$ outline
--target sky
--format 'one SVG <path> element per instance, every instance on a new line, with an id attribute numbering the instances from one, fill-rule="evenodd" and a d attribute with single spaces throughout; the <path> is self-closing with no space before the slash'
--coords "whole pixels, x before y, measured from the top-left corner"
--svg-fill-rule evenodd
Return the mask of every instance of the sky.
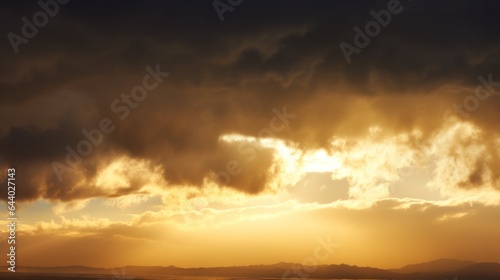
<path id="1" fill-rule="evenodd" d="M 9 168 L 16 168 L 17 266 L 50 266 L 79 265 L 106 267 L 129 265 L 155 265 L 188 267 L 269 264 L 281 262 L 356 265 L 393 268 L 443 257 L 484 262 L 500 262 L 500 109 L 500 46 L 498 5 L 490 1 L 319 1 L 207 0 L 198 1 L 3 1 L 0 6 L 2 16 L 0 52 L 0 182 L 6 187 Z M 7 190 L 1 197 L 0 222 L 2 226 L 0 244 L 7 245 Z M 315 249 L 328 243 L 327 256 L 318 260 Z"/>

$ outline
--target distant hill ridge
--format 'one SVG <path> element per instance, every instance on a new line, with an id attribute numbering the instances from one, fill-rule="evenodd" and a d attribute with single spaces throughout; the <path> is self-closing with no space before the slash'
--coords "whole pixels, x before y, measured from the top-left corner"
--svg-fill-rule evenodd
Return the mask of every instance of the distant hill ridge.
<path id="1" fill-rule="evenodd" d="M 127 266 L 108 269 L 79 266 L 35 267 L 18 267 L 17 271 L 22 272 L 52 274 L 86 274 L 103 275 L 117 273 L 124 273 L 129 276 L 138 275 L 204 276 L 219 277 L 250 277 L 273 278 L 309 278 L 332 279 L 428 279 L 488 280 L 500 279 L 500 263 L 477 263 L 470 261 L 447 259 L 440 259 L 423 263 L 407 265 L 398 269 L 387 270 L 369 267 L 360 267 L 346 264 L 334 265 L 320 265 L 315 267 L 283 262 L 270 265 L 260 265 L 221 267 L 180 268 L 173 266 Z"/>
<path id="2" fill-rule="evenodd" d="M 407 265 L 399 269 L 392 269 L 391 271 L 402 273 L 429 272 L 440 272 L 453 271 L 469 267 L 477 263 L 476 262 L 451 259 L 440 259 L 432 261 L 423 263 Z"/>

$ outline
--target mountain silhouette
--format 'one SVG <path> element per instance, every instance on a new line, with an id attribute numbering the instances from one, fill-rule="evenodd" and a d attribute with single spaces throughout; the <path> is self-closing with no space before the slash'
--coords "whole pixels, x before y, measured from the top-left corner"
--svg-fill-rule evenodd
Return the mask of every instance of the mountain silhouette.
<path id="1" fill-rule="evenodd" d="M 479 263 L 460 270 L 456 273 L 462 276 L 460 279 L 476 279 L 487 280 L 500 279 L 500 264 L 496 263 Z"/>
<path id="2" fill-rule="evenodd" d="M 50 274 L 55 275 L 108 275 L 117 271 L 128 276 L 162 276 L 183 277 L 187 276 L 202 277 L 243 277 L 289 279 L 295 278 L 338 279 L 430 279 L 467 280 L 487 280 L 500 279 L 500 263 L 477 263 L 470 261 L 447 259 L 440 259 L 423 263 L 407 265 L 398 269 L 387 270 L 370 267 L 360 267 L 346 264 L 334 265 L 305 266 L 300 264 L 283 262 L 270 265 L 253 265 L 247 266 L 213 267 L 183 268 L 172 266 L 128 266 L 112 268 L 97 268 L 81 266 L 35 267 L 19 267 L 17 271 L 26 273 L 44 275 Z"/>
<path id="3" fill-rule="evenodd" d="M 409 274 L 407 273 L 426 272 L 445 272 L 454 271 L 472 266 L 477 263 L 470 261 L 466 261 L 451 259 L 439 259 L 428 262 L 407 265 L 399 269 L 393 269 L 390 271 Z"/>

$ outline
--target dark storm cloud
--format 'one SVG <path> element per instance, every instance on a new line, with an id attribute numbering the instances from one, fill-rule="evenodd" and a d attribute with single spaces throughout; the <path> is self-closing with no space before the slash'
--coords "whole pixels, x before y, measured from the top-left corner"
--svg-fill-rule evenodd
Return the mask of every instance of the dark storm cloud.
<path id="1" fill-rule="evenodd" d="M 27 43 L 19 45 L 19 53 L 15 54 L 6 36 L 0 45 L 0 95 L 2 99 L 0 149 L 3 163 L 15 166 L 24 172 L 24 189 L 19 199 L 33 199 L 41 196 L 65 200 L 95 196 L 116 196 L 92 187 L 91 178 L 118 154 L 148 160 L 163 167 L 165 180 L 170 183 L 202 185 L 203 179 L 218 171 L 229 161 L 241 157 L 237 150 L 226 148 L 218 141 L 220 134 L 235 133 L 256 136 L 272 117 L 272 109 L 286 106 L 299 116 L 278 137 L 294 141 L 306 147 L 324 145 L 330 137 L 363 130 L 370 125 L 369 117 L 360 116 L 352 97 L 368 97 L 436 94 L 436 104 L 429 104 L 430 111 L 423 117 L 421 105 L 390 102 L 378 105 L 379 120 L 397 130 L 409 130 L 416 125 L 431 128 L 441 121 L 443 111 L 470 94 L 478 83 L 477 76 L 492 74 L 495 81 L 499 80 L 499 46 L 497 4 L 486 1 L 401 1 L 404 11 L 392 17 L 391 22 L 348 64 L 338 45 L 344 41 L 353 45 L 354 26 L 362 27 L 373 19 L 369 11 L 386 9 L 388 1 L 243 1 L 243 3 L 224 15 L 225 20 L 221 23 L 211 1 L 141 1 L 70 1 Z M 59 182 L 50 165 L 54 161 L 64 162 L 67 144 L 73 147 L 83 138 L 80 130 L 96 128 L 101 118 L 111 118 L 117 129 L 105 137 L 104 142 L 71 173 L 66 173 L 64 181 Z M 157 65 L 172 74 L 122 122 L 110 108 L 110 104 L 142 81 L 145 67 Z M 272 151 L 262 150 L 258 159 L 249 163 L 246 169 L 227 185 L 248 193 L 262 191 L 271 173 Z M 29 18 L 41 8 L 37 5 L 11 1 L 2 4 L 3 22 L 0 33 L 21 33 L 21 16 Z M 492 97 L 469 119 L 484 128 L 498 127 L 500 116 L 497 109 L 500 104 L 498 97 Z M 445 84 L 462 88 L 451 94 L 439 91 Z M 120 193 L 134 192 L 140 190 L 140 180 Z M 76 190 L 71 187 L 82 182 L 89 184 L 88 189 Z M 478 182 L 479 175 L 471 174 L 471 183 Z"/>

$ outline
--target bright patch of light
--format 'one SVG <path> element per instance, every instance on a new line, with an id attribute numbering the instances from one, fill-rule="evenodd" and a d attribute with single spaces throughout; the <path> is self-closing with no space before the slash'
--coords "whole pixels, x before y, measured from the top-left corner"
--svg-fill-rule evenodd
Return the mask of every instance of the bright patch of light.
<path id="1" fill-rule="evenodd" d="M 292 143 L 286 142 L 282 140 L 273 138 L 259 138 L 237 134 L 228 134 L 220 137 L 219 139 L 226 142 L 258 142 L 262 147 L 271 148 L 276 151 L 276 159 L 282 170 L 283 175 L 295 177 L 298 175 L 302 176 L 304 173 L 313 172 L 332 172 L 342 166 L 342 162 L 339 157 L 329 154 L 326 150 L 322 149 L 308 151 L 304 151 L 298 148 Z"/>
<path id="2" fill-rule="evenodd" d="M 326 151 L 322 149 L 323 150 L 317 150 L 310 152 L 306 153 L 303 158 L 303 163 L 302 172 L 331 172 L 342 167 L 342 163 L 341 158 L 330 155 Z"/>

